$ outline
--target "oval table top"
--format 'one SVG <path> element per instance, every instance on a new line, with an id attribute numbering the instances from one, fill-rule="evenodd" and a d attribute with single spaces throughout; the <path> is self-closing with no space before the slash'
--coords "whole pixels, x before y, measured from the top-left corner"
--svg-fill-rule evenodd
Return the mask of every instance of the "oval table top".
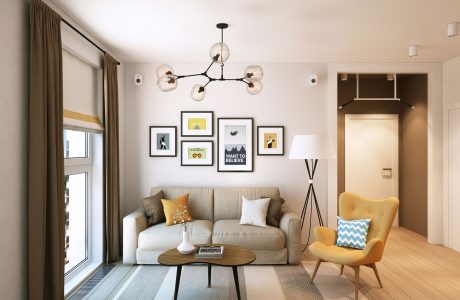
<path id="1" fill-rule="evenodd" d="M 183 254 L 179 253 L 177 249 L 171 249 L 164 252 L 158 257 L 158 262 L 163 265 L 171 266 L 175 266 L 191 264 L 196 263 L 204 263 L 221 266 L 238 266 L 250 264 L 252 262 L 256 260 L 256 255 L 251 251 L 245 248 L 233 245 L 211 244 L 206 245 L 194 245 L 197 246 L 224 246 L 224 254 L 222 258 L 195 258 L 195 252 L 188 254 Z"/>

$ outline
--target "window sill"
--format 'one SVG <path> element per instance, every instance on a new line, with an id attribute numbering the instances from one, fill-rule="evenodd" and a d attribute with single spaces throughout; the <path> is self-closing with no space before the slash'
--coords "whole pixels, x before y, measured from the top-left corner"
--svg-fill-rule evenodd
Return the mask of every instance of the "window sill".
<path id="1" fill-rule="evenodd" d="M 69 281 L 65 283 L 64 288 L 64 294 L 66 298 L 71 293 L 77 288 L 97 270 L 102 264 L 100 263 L 95 262 L 90 264 L 71 278 Z"/>

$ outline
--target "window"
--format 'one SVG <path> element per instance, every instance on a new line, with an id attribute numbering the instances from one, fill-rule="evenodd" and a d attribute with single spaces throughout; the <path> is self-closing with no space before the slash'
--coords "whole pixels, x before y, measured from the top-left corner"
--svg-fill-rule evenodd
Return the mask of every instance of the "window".
<path id="1" fill-rule="evenodd" d="M 103 181 L 102 160 L 103 156 L 102 145 L 103 141 L 102 134 L 90 131 L 68 129 L 64 129 L 64 145 L 65 193 L 63 197 L 65 208 L 65 291 L 69 291 L 93 270 L 102 263 L 103 255 Z"/>
<path id="2" fill-rule="evenodd" d="M 88 226 L 88 222 L 90 215 L 89 204 L 91 200 L 90 186 L 91 178 L 91 168 L 92 162 L 89 150 L 89 132 L 69 130 L 64 129 L 64 147 L 65 185 L 65 193 L 64 197 L 65 209 L 65 274 L 67 274 L 83 263 L 88 260 L 90 241 Z"/>

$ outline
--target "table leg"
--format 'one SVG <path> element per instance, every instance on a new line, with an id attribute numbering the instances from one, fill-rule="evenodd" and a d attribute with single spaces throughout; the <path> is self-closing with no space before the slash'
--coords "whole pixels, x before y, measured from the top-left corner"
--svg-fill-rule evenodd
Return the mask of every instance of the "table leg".
<path id="1" fill-rule="evenodd" d="M 211 271 L 212 265 L 210 264 L 208 264 L 208 288 L 212 287 L 211 286 Z"/>
<path id="2" fill-rule="evenodd" d="M 238 273 L 237 266 L 232 266 L 234 279 L 236 288 L 237 295 L 237 299 L 239 300 L 241 299 L 240 292 L 239 284 Z"/>
<path id="3" fill-rule="evenodd" d="M 177 299 L 179 286 L 180 280 L 181 275 L 182 265 L 178 265 L 180 266 L 177 266 L 176 277 L 175 287 L 174 296 L 174 300 L 176 300 Z"/>

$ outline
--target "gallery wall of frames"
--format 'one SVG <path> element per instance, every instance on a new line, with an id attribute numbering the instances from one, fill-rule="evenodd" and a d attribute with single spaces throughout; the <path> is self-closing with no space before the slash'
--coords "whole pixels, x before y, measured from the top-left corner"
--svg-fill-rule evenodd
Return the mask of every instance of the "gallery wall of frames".
<path id="1" fill-rule="evenodd" d="M 217 165 L 217 172 L 254 172 L 254 155 L 265 156 L 284 156 L 284 135 L 285 127 L 281 125 L 260 125 L 254 128 L 254 117 L 217 117 L 217 126 L 215 126 L 215 117 L 213 111 L 180 111 L 180 127 L 164 125 L 153 125 L 149 127 L 149 151 L 150 157 L 175 157 L 180 156 L 180 166 L 209 167 Z M 213 147 L 216 142 L 218 147 Z M 213 139 L 217 136 L 216 141 Z"/>

